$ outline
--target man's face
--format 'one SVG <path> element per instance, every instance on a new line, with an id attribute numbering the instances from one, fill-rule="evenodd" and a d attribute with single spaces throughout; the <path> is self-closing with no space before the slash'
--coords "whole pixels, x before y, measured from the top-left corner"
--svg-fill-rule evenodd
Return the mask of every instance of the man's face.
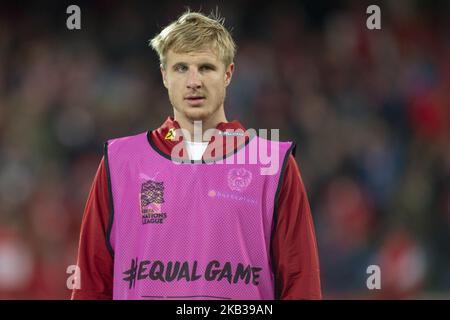
<path id="1" fill-rule="evenodd" d="M 226 69 L 223 62 L 219 59 L 214 51 L 207 49 L 190 53 L 176 53 L 171 50 L 169 50 L 166 56 L 166 68 L 161 67 L 164 85 L 168 90 L 169 98 L 176 114 L 192 121 L 197 120 L 206 120 L 224 107 L 224 103 L 226 88 L 230 82 L 234 68 L 234 64 L 230 64 Z"/>

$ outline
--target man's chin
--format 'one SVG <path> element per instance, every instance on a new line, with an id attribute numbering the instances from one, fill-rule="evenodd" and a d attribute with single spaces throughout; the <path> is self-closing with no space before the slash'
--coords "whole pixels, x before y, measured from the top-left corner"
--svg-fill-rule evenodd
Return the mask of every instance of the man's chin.
<path id="1" fill-rule="evenodd" d="M 186 109 L 184 113 L 186 117 L 186 118 L 190 120 L 191 121 L 203 121 L 209 118 L 211 114 L 210 112 L 199 107 L 195 107 L 197 108 L 191 108 L 187 110 Z"/>

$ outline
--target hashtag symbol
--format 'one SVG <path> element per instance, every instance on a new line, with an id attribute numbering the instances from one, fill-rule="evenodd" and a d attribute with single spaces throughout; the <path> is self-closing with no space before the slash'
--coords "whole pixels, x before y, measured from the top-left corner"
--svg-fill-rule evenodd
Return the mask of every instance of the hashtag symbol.
<path id="1" fill-rule="evenodd" d="M 136 256 L 136 259 L 132 259 L 131 265 L 130 269 L 122 273 L 127 276 L 122 280 L 129 281 L 129 289 L 134 288 L 135 286 L 137 270 L 138 260 Z"/>

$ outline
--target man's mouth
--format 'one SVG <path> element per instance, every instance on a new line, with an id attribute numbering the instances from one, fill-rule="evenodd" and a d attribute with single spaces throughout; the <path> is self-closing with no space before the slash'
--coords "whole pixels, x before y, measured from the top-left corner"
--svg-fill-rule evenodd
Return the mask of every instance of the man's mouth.
<path id="1" fill-rule="evenodd" d="M 202 104 L 205 100 L 206 98 L 203 96 L 188 96 L 184 99 L 188 102 L 189 105 L 194 106 Z"/>

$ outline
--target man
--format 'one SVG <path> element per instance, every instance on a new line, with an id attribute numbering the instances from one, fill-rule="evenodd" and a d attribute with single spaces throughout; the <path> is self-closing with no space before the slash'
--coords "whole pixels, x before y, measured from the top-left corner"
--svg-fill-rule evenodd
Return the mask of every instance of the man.
<path id="1" fill-rule="evenodd" d="M 265 140 L 248 133 L 238 121 L 227 122 L 224 109 L 225 94 L 234 70 L 235 43 L 220 19 L 188 11 L 164 29 L 150 43 L 160 56 L 162 78 L 173 107 L 173 117 L 169 117 L 158 129 L 137 135 L 108 141 L 88 199 L 82 223 L 78 259 L 81 275 L 81 288 L 73 290 L 72 299 L 321 299 L 319 264 L 313 223 L 306 193 L 298 167 L 292 154 L 295 144 L 288 142 L 270 143 L 270 152 L 281 162 L 271 173 L 262 174 L 263 162 L 249 163 L 255 152 L 253 147 L 263 144 Z M 202 139 L 192 139 L 199 123 L 201 128 Z M 246 162 L 228 161 L 234 157 L 246 158 Z M 209 130 L 215 131 L 211 138 L 204 134 Z"/>

